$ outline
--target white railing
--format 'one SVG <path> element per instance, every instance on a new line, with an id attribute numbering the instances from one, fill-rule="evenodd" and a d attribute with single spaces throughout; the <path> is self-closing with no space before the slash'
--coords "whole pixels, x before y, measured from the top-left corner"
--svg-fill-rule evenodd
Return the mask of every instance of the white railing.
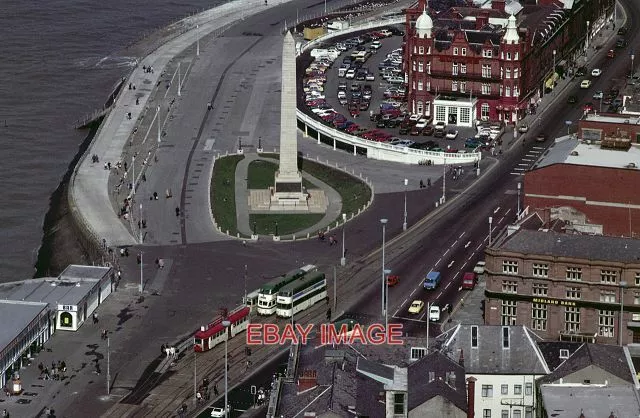
<path id="1" fill-rule="evenodd" d="M 431 164 L 438 165 L 447 163 L 452 164 L 465 164 L 477 162 L 481 159 L 481 153 L 477 152 L 454 153 L 450 152 L 436 152 L 410 148 L 403 146 L 397 146 L 381 142 L 367 140 L 335 129 L 314 119 L 297 108 L 297 119 L 315 130 L 320 134 L 337 141 L 351 145 L 355 147 L 366 148 L 368 158 L 412 164 Z M 341 31 L 329 33 L 308 42 L 301 46 L 298 56 L 310 49 L 327 42 L 334 37 L 361 31 L 405 22 L 405 17 L 401 16 L 385 20 L 370 21 L 365 23 L 354 25 Z M 320 143 L 320 137 L 315 139 Z"/>

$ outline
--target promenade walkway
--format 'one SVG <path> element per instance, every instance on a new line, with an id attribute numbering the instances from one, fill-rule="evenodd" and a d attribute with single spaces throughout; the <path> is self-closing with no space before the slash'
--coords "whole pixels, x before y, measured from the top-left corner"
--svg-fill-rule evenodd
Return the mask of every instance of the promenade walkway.
<path id="1" fill-rule="evenodd" d="M 108 185 L 110 170 L 104 170 L 104 164 L 110 162 L 114 170 L 116 162 L 120 161 L 123 150 L 136 126 L 136 122 L 145 109 L 152 90 L 156 87 L 165 67 L 173 58 L 205 36 L 250 15 L 263 11 L 266 7 L 274 7 L 286 1 L 272 1 L 265 7 L 263 0 L 251 0 L 247 2 L 230 2 L 188 19 L 187 31 L 157 49 L 139 63 L 127 80 L 111 111 L 103 122 L 92 143 L 73 175 L 70 190 L 73 208 L 84 221 L 85 228 L 99 240 L 105 242 L 107 246 L 134 245 L 137 241 L 114 211 L 110 201 Z M 144 72 L 143 67 L 153 67 L 153 73 Z M 100 162 L 95 164 L 90 156 L 97 155 Z M 136 90 L 127 89 L 129 83 L 136 86 Z M 142 176 L 142 170 L 138 170 L 136 181 Z M 127 172 L 126 181 L 130 181 L 132 175 Z"/>

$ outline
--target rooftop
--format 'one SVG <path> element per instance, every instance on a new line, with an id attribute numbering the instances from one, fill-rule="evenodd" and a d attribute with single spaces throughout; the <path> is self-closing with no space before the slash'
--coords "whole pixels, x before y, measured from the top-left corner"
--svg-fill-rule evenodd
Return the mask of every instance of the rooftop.
<path id="1" fill-rule="evenodd" d="M 4 349 L 22 332 L 27 329 L 28 325 L 42 313 L 47 307 L 47 303 L 13 301 L 7 300 L 0 300 L 0 350 Z"/>
<path id="2" fill-rule="evenodd" d="M 521 229 L 497 244 L 496 247 L 502 250 L 535 255 L 543 255 L 557 257 L 567 257 L 590 260 L 591 264 L 599 261 L 631 263 L 640 263 L 640 239 L 595 235 L 566 234 L 550 231 L 536 231 Z"/>
<path id="3" fill-rule="evenodd" d="M 540 383 L 555 383 L 564 377 L 572 374 L 593 365 L 627 382 L 634 386 L 636 380 L 631 368 L 623 347 L 615 345 L 597 344 L 590 344 L 584 343 L 576 350 L 560 365 L 550 374 L 539 379 Z"/>
<path id="4" fill-rule="evenodd" d="M 462 354 L 464 358 L 464 367 L 467 374 L 491 374 L 495 375 L 532 374 L 544 375 L 550 372 L 536 343 L 542 339 L 524 326 L 512 326 L 508 327 L 485 325 L 459 325 L 437 338 L 444 342 L 441 350 L 455 360 Z M 508 329 L 508 338 L 505 345 L 505 337 L 503 329 Z M 475 338 L 472 342 L 472 333 L 477 333 Z"/>
<path id="5" fill-rule="evenodd" d="M 92 279 L 99 280 L 106 276 L 112 268 L 108 267 L 94 266 L 80 265 L 69 265 L 59 276 L 59 280 L 88 280 Z"/>
<path id="6" fill-rule="evenodd" d="M 628 151 L 621 150 L 603 149 L 599 145 L 593 144 L 588 144 L 571 137 L 563 137 L 557 139 L 534 165 L 533 169 L 537 169 L 555 164 L 570 164 L 625 169 L 631 163 L 635 164 L 635 167 L 640 167 L 640 148 L 632 146 Z"/>
<path id="7" fill-rule="evenodd" d="M 22 282 L 16 282 L 8 284 L 0 285 L 0 298 L 11 300 L 50 303 L 52 309 L 57 309 L 57 305 L 77 305 L 89 292 L 96 285 L 96 281 L 92 279 L 84 281 L 80 280 L 73 281 L 53 279 L 35 279 Z"/>
<path id="8" fill-rule="evenodd" d="M 538 341 L 538 346 L 550 370 L 554 370 L 567 360 L 567 358 L 584 344 L 579 342 L 557 341 Z"/>
<path id="9" fill-rule="evenodd" d="M 634 389 L 629 386 L 608 387 L 588 385 L 545 385 L 541 385 L 541 390 L 544 407 L 549 415 L 555 418 L 578 418 L 582 412 L 586 418 L 597 417 L 609 417 L 611 413 L 616 418 L 638 417 L 640 413 L 640 406 Z"/>

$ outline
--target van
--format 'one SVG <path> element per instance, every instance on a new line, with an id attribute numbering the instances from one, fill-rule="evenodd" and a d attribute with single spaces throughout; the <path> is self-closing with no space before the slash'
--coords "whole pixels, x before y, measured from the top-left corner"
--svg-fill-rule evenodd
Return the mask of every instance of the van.
<path id="1" fill-rule="evenodd" d="M 430 271 L 427 275 L 423 283 L 423 285 L 424 289 L 429 290 L 434 290 L 438 287 L 441 277 L 441 276 L 440 272 Z"/>
<path id="2" fill-rule="evenodd" d="M 429 309 L 429 321 L 434 322 L 440 321 L 440 317 L 441 311 L 438 305 L 431 305 Z"/>
<path id="3" fill-rule="evenodd" d="M 475 287 L 476 281 L 476 274 L 472 272 L 467 272 L 463 274 L 462 283 L 462 289 L 466 289 L 471 290 Z"/>

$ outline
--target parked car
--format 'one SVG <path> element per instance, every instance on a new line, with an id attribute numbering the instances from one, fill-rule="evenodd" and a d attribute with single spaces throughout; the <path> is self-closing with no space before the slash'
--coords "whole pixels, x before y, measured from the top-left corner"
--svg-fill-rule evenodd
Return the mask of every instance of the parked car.
<path id="1" fill-rule="evenodd" d="M 594 110 L 593 104 L 589 102 L 583 106 L 584 113 L 585 112 L 590 112 Z"/>
<path id="2" fill-rule="evenodd" d="M 458 131 L 456 130 L 448 130 L 446 134 L 446 139 L 448 139 L 452 140 L 456 139 L 458 135 Z"/>
<path id="3" fill-rule="evenodd" d="M 425 305 L 423 301 L 419 300 L 414 300 L 411 304 L 408 311 L 411 314 L 417 314 L 421 313 Z"/>
<path id="4" fill-rule="evenodd" d="M 429 321 L 434 322 L 436 322 L 440 320 L 440 315 L 441 311 L 438 305 L 431 305 L 429 309 Z"/>
<path id="5" fill-rule="evenodd" d="M 528 128 L 529 129 L 527 124 L 521 124 L 518 128 L 518 132 L 523 133 L 524 133 L 528 132 Z"/>
<path id="6" fill-rule="evenodd" d="M 486 263 L 485 261 L 478 261 L 475 266 L 473 270 L 474 273 L 479 274 L 484 274 Z"/>
<path id="7" fill-rule="evenodd" d="M 427 126 L 428 120 L 424 118 L 422 118 L 417 121 L 416 126 L 417 128 L 422 129 Z"/>
<path id="8" fill-rule="evenodd" d="M 619 28 L 617 32 L 618 35 L 622 35 L 622 36 L 626 34 L 627 32 L 627 28 L 623 26 L 624 27 Z"/>
<path id="9" fill-rule="evenodd" d="M 422 130 L 422 134 L 426 136 L 431 136 L 434 134 L 435 128 L 434 129 L 433 125 L 426 125 L 424 129 Z"/>

